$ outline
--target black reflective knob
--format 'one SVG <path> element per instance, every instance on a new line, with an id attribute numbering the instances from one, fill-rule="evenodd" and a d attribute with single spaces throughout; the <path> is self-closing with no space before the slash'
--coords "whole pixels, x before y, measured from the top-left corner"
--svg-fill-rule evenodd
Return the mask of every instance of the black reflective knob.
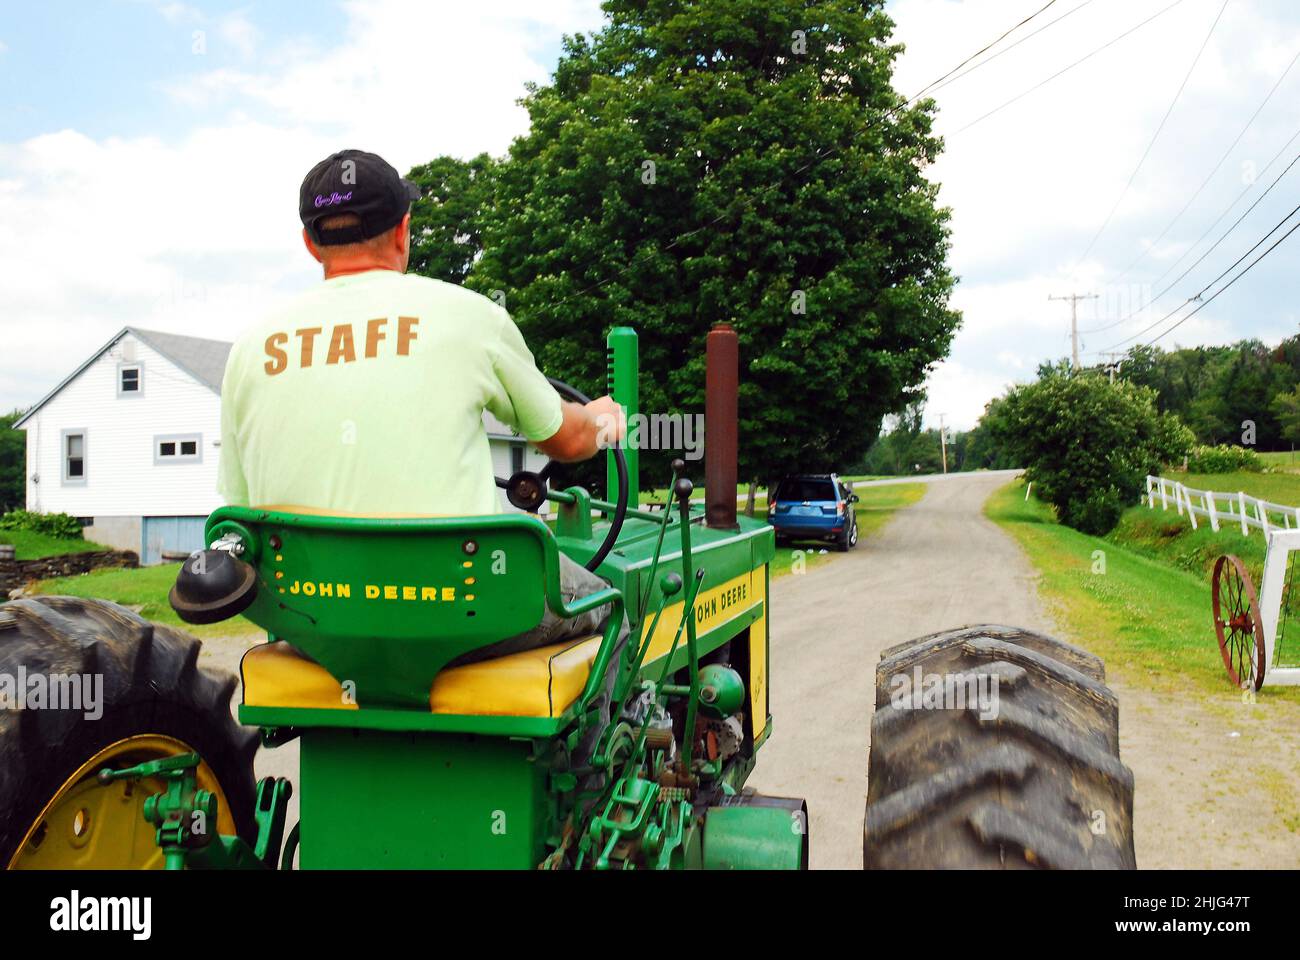
<path id="1" fill-rule="evenodd" d="M 222 550 L 203 550 L 195 553 L 183 562 L 175 584 L 169 594 L 169 602 L 180 618 L 187 623 L 201 624 L 219 622 L 235 616 L 247 609 L 256 597 L 256 572 L 251 565 Z"/>
<path id="2" fill-rule="evenodd" d="M 682 503 L 688 503 L 693 491 L 693 485 L 689 478 L 685 477 L 679 477 L 674 485 L 674 496 Z"/>
<path id="3" fill-rule="evenodd" d="M 527 471 L 521 471 L 511 476 L 505 486 L 508 501 L 517 508 L 536 514 L 546 499 L 546 481 L 538 474 Z"/>

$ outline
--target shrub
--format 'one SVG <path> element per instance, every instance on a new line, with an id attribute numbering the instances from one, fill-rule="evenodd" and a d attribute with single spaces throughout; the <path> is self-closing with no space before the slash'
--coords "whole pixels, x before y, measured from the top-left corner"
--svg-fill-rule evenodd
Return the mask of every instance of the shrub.
<path id="1" fill-rule="evenodd" d="M 0 515 L 0 529 L 15 530 L 22 530 L 63 539 L 83 539 L 82 524 L 74 517 L 65 513 L 39 513 L 22 510 L 17 510 Z"/>
<path id="2" fill-rule="evenodd" d="M 1025 467 L 1025 476 L 1044 500 L 1054 506 L 1062 522 L 1092 535 L 1102 535 L 1114 527 L 1126 506 L 1136 503 L 1144 488 L 1145 475 L 1158 472 L 1163 463 L 1180 462 L 1194 444 L 1194 436 L 1176 417 L 1156 411 L 1154 390 L 1121 381 L 1113 384 L 1098 376 L 1050 372 L 1036 383 L 1015 386 L 986 418 L 999 445 Z"/>
<path id="3" fill-rule="evenodd" d="M 1060 510 L 1060 519 L 1065 524 L 1090 535 L 1101 536 L 1109 532 L 1116 526 L 1129 503 L 1113 485 L 1089 492 L 1084 498 L 1068 501 Z"/>
<path id="4" fill-rule="evenodd" d="M 1242 447 L 1224 444 L 1215 446 L 1199 445 L 1192 449 L 1188 457 L 1188 470 L 1192 473 L 1214 474 L 1241 471 L 1259 472 L 1262 468 L 1263 464 L 1256 452 Z"/>

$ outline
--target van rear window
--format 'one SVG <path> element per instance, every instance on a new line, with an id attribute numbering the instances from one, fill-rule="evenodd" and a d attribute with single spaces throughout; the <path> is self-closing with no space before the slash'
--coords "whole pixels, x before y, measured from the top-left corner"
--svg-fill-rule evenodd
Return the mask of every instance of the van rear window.
<path id="1" fill-rule="evenodd" d="M 796 502 L 813 501 L 832 501 L 836 499 L 833 483 L 829 480 L 807 479 L 789 479 L 782 482 L 778 490 L 777 501 L 792 501 Z"/>

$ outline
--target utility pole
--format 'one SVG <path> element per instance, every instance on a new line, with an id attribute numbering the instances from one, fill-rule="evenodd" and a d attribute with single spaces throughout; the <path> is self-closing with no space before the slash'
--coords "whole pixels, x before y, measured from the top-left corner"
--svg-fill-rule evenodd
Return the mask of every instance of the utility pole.
<path id="1" fill-rule="evenodd" d="M 1071 329 L 1072 351 L 1072 366 L 1076 372 L 1079 368 L 1079 347 L 1077 323 L 1077 301 L 1084 299 L 1097 299 L 1099 295 L 1093 294 L 1072 294 L 1060 296 L 1049 295 L 1048 300 L 1071 301 Z"/>
<path id="2" fill-rule="evenodd" d="M 1109 373 L 1110 382 L 1113 384 L 1115 379 L 1115 375 L 1120 366 L 1120 359 L 1126 355 L 1120 352 L 1103 352 L 1098 355 L 1111 361 L 1105 365 Z"/>
<path id="3" fill-rule="evenodd" d="M 943 421 L 945 414 L 939 414 L 940 424 L 941 455 L 942 461 L 942 470 L 945 475 L 947 472 L 946 447 L 946 434 Z"/>

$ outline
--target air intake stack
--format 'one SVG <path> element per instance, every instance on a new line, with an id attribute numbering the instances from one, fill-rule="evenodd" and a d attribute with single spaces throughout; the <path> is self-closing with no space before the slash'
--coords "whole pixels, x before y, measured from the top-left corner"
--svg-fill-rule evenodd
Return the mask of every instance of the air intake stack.
<path id="1" fill-rule="evenodd" d="M 737 529 L 738 389 L 738 335 L 728 323 L 716 323 L 708 334 L 706 344 L 705 469 L 706 526 L 717 529 Z"/>

